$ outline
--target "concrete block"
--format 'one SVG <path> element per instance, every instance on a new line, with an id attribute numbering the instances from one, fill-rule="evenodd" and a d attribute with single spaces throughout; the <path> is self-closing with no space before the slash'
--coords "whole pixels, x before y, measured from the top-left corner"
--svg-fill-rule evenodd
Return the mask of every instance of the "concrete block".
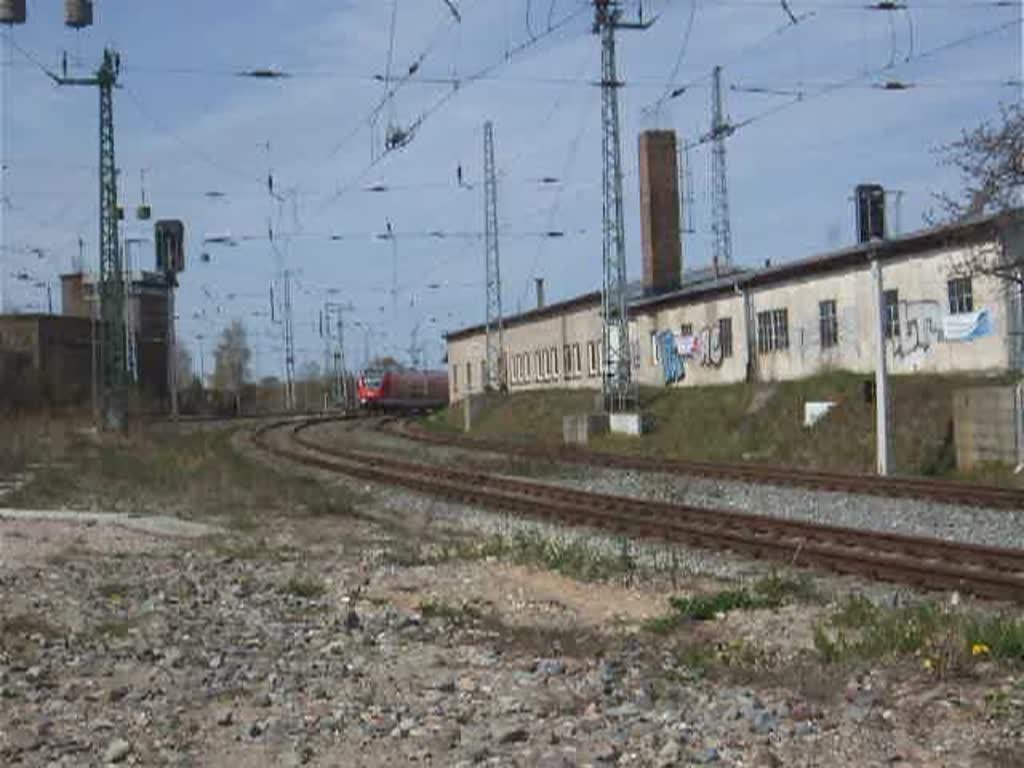
<path id="1" fill-rule="evenodd" d="M 609 424 L 610 430 L 613 434 L 620 434 L 634 436 L 641 436 L 644 432 L 644 422 L 642 414 L 638 412 L 629 412 L 627 413 L 616 413 L 610 414 Z"/>
<path id="2" fill-rule="evenodd" d="M 993 462 L 1014 465 L 1018 462 L 1019 418 L 1015 388 L 1011 386 L 981 387 L 958 391 L 953 395 L 954 431 L 958 467 L 963 470 L 969 470 L 979 464 Z"/>
<path id="3" fill-rule="evenodd" d="M 586 445 L 591 437 L 607 433 L 609 429 L 609 419 L 607 414 L 597 413 L 573 414 L 563 417 L 563 442 L 568 445 Z"/>
<path id="4" fill-rule="evenodd" d="M 481 412 L 494 403 L 493 402 L 502 395 L 492 392 L 469 394 L 462 402 L 463 415 L 464 419 L 464 432 L 471 432 L 474 423 Z"/>

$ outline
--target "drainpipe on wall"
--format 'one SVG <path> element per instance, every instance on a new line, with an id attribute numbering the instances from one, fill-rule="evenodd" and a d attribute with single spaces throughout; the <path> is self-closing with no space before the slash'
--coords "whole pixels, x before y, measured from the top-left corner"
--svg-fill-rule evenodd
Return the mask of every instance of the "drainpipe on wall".
<path id="1" fill-rule="evenodd" d="M 757 379 L 756 340 L 753 316 L 752 298 L 748 289 L 740 289 L 738 283 L 734 283 L 734 292 L 743 298 L 744 333 L 746 357 L 746 382 L 751 383 Z"/>
<path id="2" fill-rule="evenodd" d="M 871 273 L 874 289 L 876 314 L 875 318 L 876 354 L 876 395 L 875 399 L 876 411 L 876 431 L 877 445 L 876 449 L 877 475 L 887 476 L 891 471 L 892 450 L 889 413 L 890 407 L 886 351 L 886 331 L 887 321 L 881 265 L 877 258 L 877 254 L 872 250 Z"/>

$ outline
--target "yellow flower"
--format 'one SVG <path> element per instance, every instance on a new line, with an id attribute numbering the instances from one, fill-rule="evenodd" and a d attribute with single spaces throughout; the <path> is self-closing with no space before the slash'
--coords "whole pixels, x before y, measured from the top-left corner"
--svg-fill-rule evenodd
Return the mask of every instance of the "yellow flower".
<path id="1" fill-rule="evenodd" d="M 973 656 L 986 655 L 990 653 L 990 649 L 988 645 L 983 643 L 974 643 L 971 650 Z"/>
<path id="2" fill-rule="evenodd" d="M 925 670 L 930 670 L 933 668 L 933 663 L 931 659 L 925 658 L 922 663 Z"/>

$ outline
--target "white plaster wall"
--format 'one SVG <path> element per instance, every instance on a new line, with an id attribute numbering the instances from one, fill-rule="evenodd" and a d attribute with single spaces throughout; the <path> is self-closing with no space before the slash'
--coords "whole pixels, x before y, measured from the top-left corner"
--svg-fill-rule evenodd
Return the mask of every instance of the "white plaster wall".
<path id="1" fill-rule="evenodd" d="M 746 331 L 742 296 L 735 294 L 693 304 L 660 308 L 636 318 L 641 341 L 640 367 L 637 378 L 642 385 L 663 386 L 664 378 L 660 363 L 655 363 L 650 339 L 651 333 L 669 330 L 679 333 L 683 324 L 691 324 L 694 335 L 700 335 L 704 331 L 716 328 L 720 319 L 729 318 L 732 322 L 732 356 L 722 358 L 720 365 L 715 365 L 702 357 L 685 360 L 685 379 L 672 386 L 700 386 L 741 381 L 745 378 L 746 364 Z"/>
<path id="2" fill-rule="evenodd" d="M 601 343 L 600 305 L 567 312 L 563 314 L 509 327 L 504 330 L 504 351 L 508 366 L 507 381 L 511 392 L 553 388 L 598 388 L 601 380 L 597 374 L 591 375 L 587 347 L 588 342 Z M 470 337 L 448 342 L 449 368 L 449 394 L 453 402 L 469 394 L 483 391 L 483 382 L 480 375 L 480 366 L 486 355 L 486 335 L 482 332 Z M 538 376 L 536 352 L 546 350 L 550 353 L 553 348 L 557 361 L 557 374 L 552 370 L 544 379 Z M 582 373 L 569 375 L 565 367 L 564 346 L 579 344 Z M 530 376 L 513 377 L 513 370 L 515 358 L 529 354 Z M 466 363 L 471 365 L 473 372 L 472 387 L 466 388 Z M 453 366 L 458 369 L 458 387 L 453 386 Z"/>

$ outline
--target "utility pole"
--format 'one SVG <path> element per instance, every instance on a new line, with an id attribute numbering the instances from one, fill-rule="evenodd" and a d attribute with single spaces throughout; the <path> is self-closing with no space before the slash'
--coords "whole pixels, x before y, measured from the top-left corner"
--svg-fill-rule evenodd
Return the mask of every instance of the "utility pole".
<path id="1" fill-rule="evenodd" d="M 636 398 L 632 382 L 632 368 L 627 309 L 627 278 L 625 248 L 620 123 L 618 91 L 622 84 L 618 79 L 616 57 L 616 30 L 621 29 L 643 30 L 650 26 L 650 22 L 629 23 L 622 20 L 619 0 L 594 0 L 595 12 L 594 33 L 600 36 L 602 49 L 602 117 L 603 193 L 603 273 L 602 296 L 603 324 L 603 353 L 602 392 L 605 411 L 612 412 L 626 411 Z"/>
<path id="2" fill-rule="evenodd" d="M 343 409 L 347 409 L 348 403 L 347 371 L 346 366 L 344 332 L 344 314 L 353 309 L 352 305 L 333 302 L 327 302 L 325 306 L 325 324 L 328 336 L 330 336 L 330 326 L 332 315 L 336 317 L 335 333 L 336 339 L 336 346 L 333 354 L 334 366 L 334 398 L 336 403 L 340 403 Z"/>
<path id="3" fill-rule="evenodd" d="M 886 476 L 890 474 L 892 464 L 892 448 L 889 417 L 890 405 L 887 366 L 886 343 L 888 320 L 881 266 L 875 252 L 871 264 L 871 274 L 876 301 L 876 394 L 875 398 L 876 408 L 876 445 L 877 475 Z"/>
<path id="4" fill-rule="evenodd" d="M 713 243 L 712 260 L 716 276 L 723 270 L 730 270 L 732 263 L 731 221 L 729 207 L 725 139 L 735 131 L 735 127 L 729 123 L 725 116 L 724 103 L 721 85 L 721 66 L 716 66 L 713 70 L 712 105 L 712 124 L 710 136 L 713 142 L 712 155 L 712 221 Z"/>
<path id="5" fill-rule="evenodd" d="M 295 375 L 294 329 L 293 320 L 293 310 L 291 292 L 291 270 L 284 270 L 284 310 L 283 325 L 285 348 L 285 410 L 294 410 L 296 404 L 294 383 Z"/>
<path id="6" fill-rule="evenodd" d="M 503 359 L 503 320 L 498 225 L 497 180 L 494 152 L 493 123 L 488 121 L 484 124 L 485 223 L 486 359 L 487 379 L 484 383 L 485 388 L 494 391 L 504 391 L 506 387 Z"/>
<path id="7" fill-rule="evenodd" d="M 48 73 L 58 85 L 98 87 L 100 127 L 99 147 L 100 217 L 100 276 L 99 289 L 101 322 L 100 329 L 105 425 L 109 428 L 118 428 L 123 420 L 127 382 L 126 353 L 125 296 L 122 257 L 118 235 L 117 179 L 115 160 L 113 90 L 117 83 L 120 67 L 120 57 L 115 51 L 105 49 L 103 61 L 95 76 L 90 78 L 71 78 Z"/>

